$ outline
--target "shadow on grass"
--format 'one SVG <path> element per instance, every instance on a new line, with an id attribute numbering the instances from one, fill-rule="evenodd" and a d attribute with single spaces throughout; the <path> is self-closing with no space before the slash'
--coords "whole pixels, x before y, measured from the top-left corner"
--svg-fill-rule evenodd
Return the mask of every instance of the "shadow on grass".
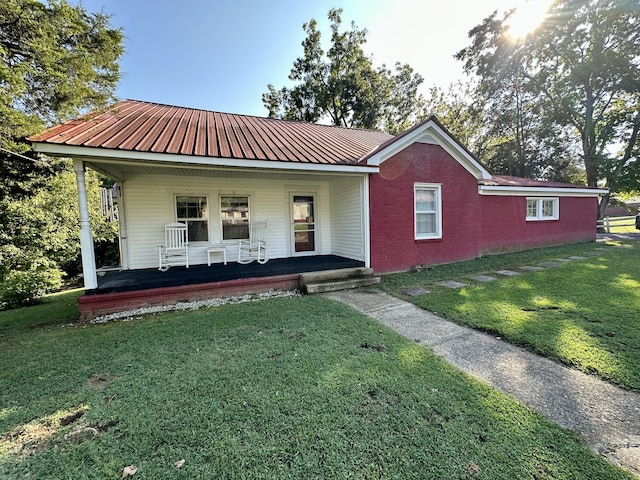
<path id="1" fill-rule="evenodd" d="M 2 365 L 0 399 L 0 439 L 21 439 L 19 432 L 50 422 L 53 435 L 45 428 L 42 443 L 16 454 L 0 453 L 0 475 L 4 478 L 38 477 L 119 478 L 125 465 L 136 465 L 144 478 L 591 478 L 607 479 L 632 478 L 592 453 L 571 434 L 558 428 L 523 406 L 460 373 L 430 353 L 370 319 L 342 305 L 317 297 L 304 297 L 159 315 L 130 322 L 21 331 L 0 354 Z M 95 436 L 76 438 L 68 434 L 82 425 L 95 429 Z M 173 463 L 185 458 L 184 466 L 178 471 Z M 71 423 L 60 425 L 60 415 Z M 81 405 L 84 415 L 74 414 Z"/>
<path id="2" fill-rule="evenodd" d="M 14 309 L 0 310 L 0 335 L 12 329 L 36 328 L 77 322 L 79 315 L 77 305 L 77 298 L 82 295 L 84 289 L 74 289 L 45 296 L 39 304 Z"/>
<path id="3" fill-rule="evenodd" d="M 613 248 L 603 255 L 565 263 L 543 271 L 521 273 L 518 277 L 452 290 L 430 285 L 431 294 L 405 298 L 421 307 L 463 324 L 501 336 L 507 340 L 628 389 L 640 391 L 640 332 L 637 321 L 637 313 L 640 309 L 640 247 Z"/>

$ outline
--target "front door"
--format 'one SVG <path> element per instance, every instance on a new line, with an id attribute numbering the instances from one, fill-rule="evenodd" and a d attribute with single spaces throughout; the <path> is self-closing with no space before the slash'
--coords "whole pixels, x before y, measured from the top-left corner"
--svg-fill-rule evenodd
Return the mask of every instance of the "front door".
<path id="1" fill-rule="evenodd" d="M 316 252 L 315 232 L 316 234 L 315 211 L 315 197 L 312 195 L 297 195 L 295 194 L 291 196 L 292 214 L 293 255 L 299 255 L 312 254 Z"/>

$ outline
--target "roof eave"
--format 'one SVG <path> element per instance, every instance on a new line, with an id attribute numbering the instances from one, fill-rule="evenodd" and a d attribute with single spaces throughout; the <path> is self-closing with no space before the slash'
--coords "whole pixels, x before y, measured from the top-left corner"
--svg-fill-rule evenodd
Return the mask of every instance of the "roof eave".
<path id="1" fill-rule="evenodd" d="M 455 159 L 470 173 L 478 180 L 484 180 L 491 179 L 491 175 L 480 163 L 476 158 L 442 127 L 436 119 L 433 117 L 410 129 L 386 143 L 382 145 L 365 157 L 361 162 L 368 165 L 379 166 L 387 160 L 411 145 L 417 142 L 428 143 L 434 143 L 440 146 Z M 428 140 L 429 135 L 435 142 Z"/>
<path id="2" fill-rule="evenodd" d="M 487 185 L 480 184 L 478 187 L 478 193 L 481 195 L 506 196 L 554 196 L 577 197 L 596 197 L 608 193 L 608 189 L 585 188 L 575 187 L 553 187 L 509 186 Z"/>
<path id="3" fill-rule="evenodd" d="M 380 169 L 376 166 L 365 166 L 357 164 L 330 164 L 276 161 L 272 160 L 260 160 L 212 157 L 146 152 L 65 145 L 40 142 L 32 142 L 34 151 L 52 156 L 98 160 L 123 160 L 148 162 L 160 164 L 187 165 L 193 165 L 215 167 L 231 167 L 294 171 L 307 171 L 345 173 L 377 173 Z"/>

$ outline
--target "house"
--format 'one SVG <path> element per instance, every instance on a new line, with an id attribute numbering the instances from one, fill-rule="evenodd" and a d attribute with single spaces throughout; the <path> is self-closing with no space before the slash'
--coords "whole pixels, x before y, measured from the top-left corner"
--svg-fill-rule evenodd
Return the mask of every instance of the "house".
<path id="1" fill-rule="evenodd" d="M 418 265 L 432 265 L 474 258 L 486 254 L 551 245 L 595 240 L 598 189 L 512 177 L 492 175 L 465 147 L 458 143 L 434 117 L 395 137 L 384 133 L 199 110 L 125 99 L 106 112 L 64 123 L 31 138 L 34 150 L 50 155 L 73 158 L 79 188 L 81 245 L 86 296 L 101 290 L 96 272 L 84 187 L 84 168 L 89 167 L 107 175 L 118 183 L 121 260 L 123 272 L 150 272 L 158 267 L 157 245 L 163 242 L 164 224 L 175 222 L 188 224 L 190 265 L 206 265 L 210 259 L 205 248 L 212 244 L 223 245 L 229 259 L 237 258 L 238 241 L 248 236 L 250 223 L 268 221 L 268 265 L 277 259 L 332 258 L 345 259 L 383 273 L 402 271 Z M 189 286 L 176 298 L 165 288 L 161 296 L 173 299 L 188 296 Z M 113 308 L 131 301 L 123 298 L 112 300 Z M 212 268 L 221 271 L 223 267 L 215 262 Z"/>

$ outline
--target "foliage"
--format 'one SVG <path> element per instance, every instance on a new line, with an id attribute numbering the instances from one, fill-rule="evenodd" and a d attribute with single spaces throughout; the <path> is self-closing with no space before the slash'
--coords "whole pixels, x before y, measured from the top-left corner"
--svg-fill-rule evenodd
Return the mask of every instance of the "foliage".
<path id="1" fill-rule="evenodd" d="M 509 21 L 513 11 L 499 19 L 496 12 L 470 31 L 471 45 L 457 53 L 457 58 L 465 62 L 465 71 L 477 75 L 479 83 L 479 100 L 484 106 L 484 115 L 493 121 L 493 137 L 499 138 L 498 132 L 503 132 L 504 141 L 496 145 L 494 159 L 504 159 L 503 170 L 520 174 L 550 178 L 562 177 L 567 167 L 575 172 L 575 159 L 580 157 L 588 186 L 604 185 L 613 192 L 637 187 L 640 119 L 640 10 L 634 0 L 556 0 L 550 8 L 547 19 L 534 34 L 518 40 L 509 36 Z M 601 204 L 602 209 L 606 204 L 606 197 Z"/>
<path id="2" fill-rule="evenodd" d="M 15 270 L 29 272 L 32 277 L 34 271 L 41 272 L 43 264 L 49 269 L 63 269 L 73 273 L 79 252 L 79 244 L 77 190 L 75 175 L 69 161 L 59 161 L 56 167 L 61 173 L 51 178 L 46 186 L 33 189 L 30 197 L 17 199 L 5 198 L 0 201 L 0 219 L 2 223 L 0 234 L 0 288 L 4 282 L 11 283 L 17 278 L 25 278 L 16 274 Z M 92 229 L 95 241 L 112 241 L 117 235 L 117 224 L 107 222 L 102 220 L 99 192 L 101 185 L 101 179 L 94 171 L 87 171 L 86 180 Z M 55 282 L 43 283 L 54 289 L 60 286 Z M 3 291 L 9 291 L 10 285 L 0 290 L 0 298 L 4 298 Z M 43 291 L 40 287 L 37 295 L 42 295 Z"/>
<path id="3" fill-rule="evenodd" d="M 62 284 L 62 274 L 55 263 L 43 257 L 40 257 L 28 262 L 28 268 L 11 269 L 4 277 L 0 285 L 0 298 L 10 307 L 33 304 L 46 294 L 60 288 Z"/>
<path id="4" fill-rule="evenodd" d="M 39 132 L 46 126 L 103 106 L 114 99 L 114 92 L 119 76 L 118 60 L 123 51 L 121 30 L 109 27 L 109 15 L 88 13 L 81 5 L 73 6 L 65 0 L 51 0 L 45 4 L 35 0 L 4 0 L 0 5 L 0 177 L 0 249 L 5 260 L 10 259 L 3 270 L 22 269 L 26 272 L 40 271 L 36 265 L 62 266 L 75 258 L 78 250 L 76 230 L 77 214 L 74 208 L 75 186 L 66 163 L 36 158 L 24 141 L 25 137 Z M 24 252 L 22 260 L 11 254 L 16 248 Z M 99 231 L 98 237 L 108 236 L 106 231 Z"/>
<path id="5" fill-rule="evenodd" d="M 460 81 L 450 84 L 447 89 L 435 86 L 430 88 L 426 101 L 423 114 L 425 118 L 435 116 L 460 143 L 471 150 L 479 159 L 484 160 L 485 142 L 484 125 L 482 119 L 482 110 L 475 100 L 475 84 L 471 81 L 464 82 Z"/>
<path id="6" fill-rule="evenodd" d="M 235 478 L 289 479 L 358 478 L 632 479 L 630 475 L 587 449 L 577 436 L 558 427 L 510 398 L 464 375 L 422 347 L 348 307 L 317 296 L 273 300 L 186 312 L 176 312 L 101 325 L 72 326 L 64 313 L 77 294 L 48 297 L 49 304 L 0 313 L 0 385 L 0 478 L 121 478 L 125 466 L 136 465 L 140 478 L 228 479 Z"/>
<path id="7" fill-rule="evenodd" d="M 496 334 L 509 341 L 629 389 L 640 391 L 640 352 L 636 347 L 640 342 L 640 333 L 637 327 L 637 312 L 640 307 L 638 289 L 640 278 L 640 248 L 634 244 L 618 247 L 609 246 L 606 250 L 594 250 L 593 243 L 490 257 L 479 262 L 465 262 L 453 270 L 453 266 L 435 267 L 429 272 L 391 276 L 385 279 L 385 288 L 425 309 L 435 312 L 453 321 Z M 583 256 L 582 260 L 566 261 L 555 267 L 535 272 L 523 272 L 518 276 L 475 285 L 468 276 L 473 274 L 507 268 L 518 271 L 518 267 L 571 256 Z M 470 286 L 455 291 L 438 285 L 440 281 L 453 278 L 462 279 Z M 402 294 L 409 286 L 427 288 L 431 293 L 408 298 Z"/>
<path id="8" fill-rule="evenodd" d="M 423 98 L 416 91 L 424 79 L 408 65 L 396 63 L 392 71 L 384 65 L 374 69 L 371 58 L 365 54 L 362 47 L 366 42 L 366 30 L 361 30 L 352 22 L 350 31 L 342 31 L 342 9 L 331 9 L 328 15 L 331 25 L 331 45 L 326 54 L 322 47 L 322 37 L 315 18 L 304 24 L 303 28 L 307 36 L 303 42 L 304 55 L 296 60 L 288 78 L 297 84 L 291 88 L 285 87 L 278 90 L 271 83 L 262 98 L 270 117 L 315 122 L 328 118 L 336 126 L 381 129 L 395 134 L 409 127 L 419 116 Z"/>

